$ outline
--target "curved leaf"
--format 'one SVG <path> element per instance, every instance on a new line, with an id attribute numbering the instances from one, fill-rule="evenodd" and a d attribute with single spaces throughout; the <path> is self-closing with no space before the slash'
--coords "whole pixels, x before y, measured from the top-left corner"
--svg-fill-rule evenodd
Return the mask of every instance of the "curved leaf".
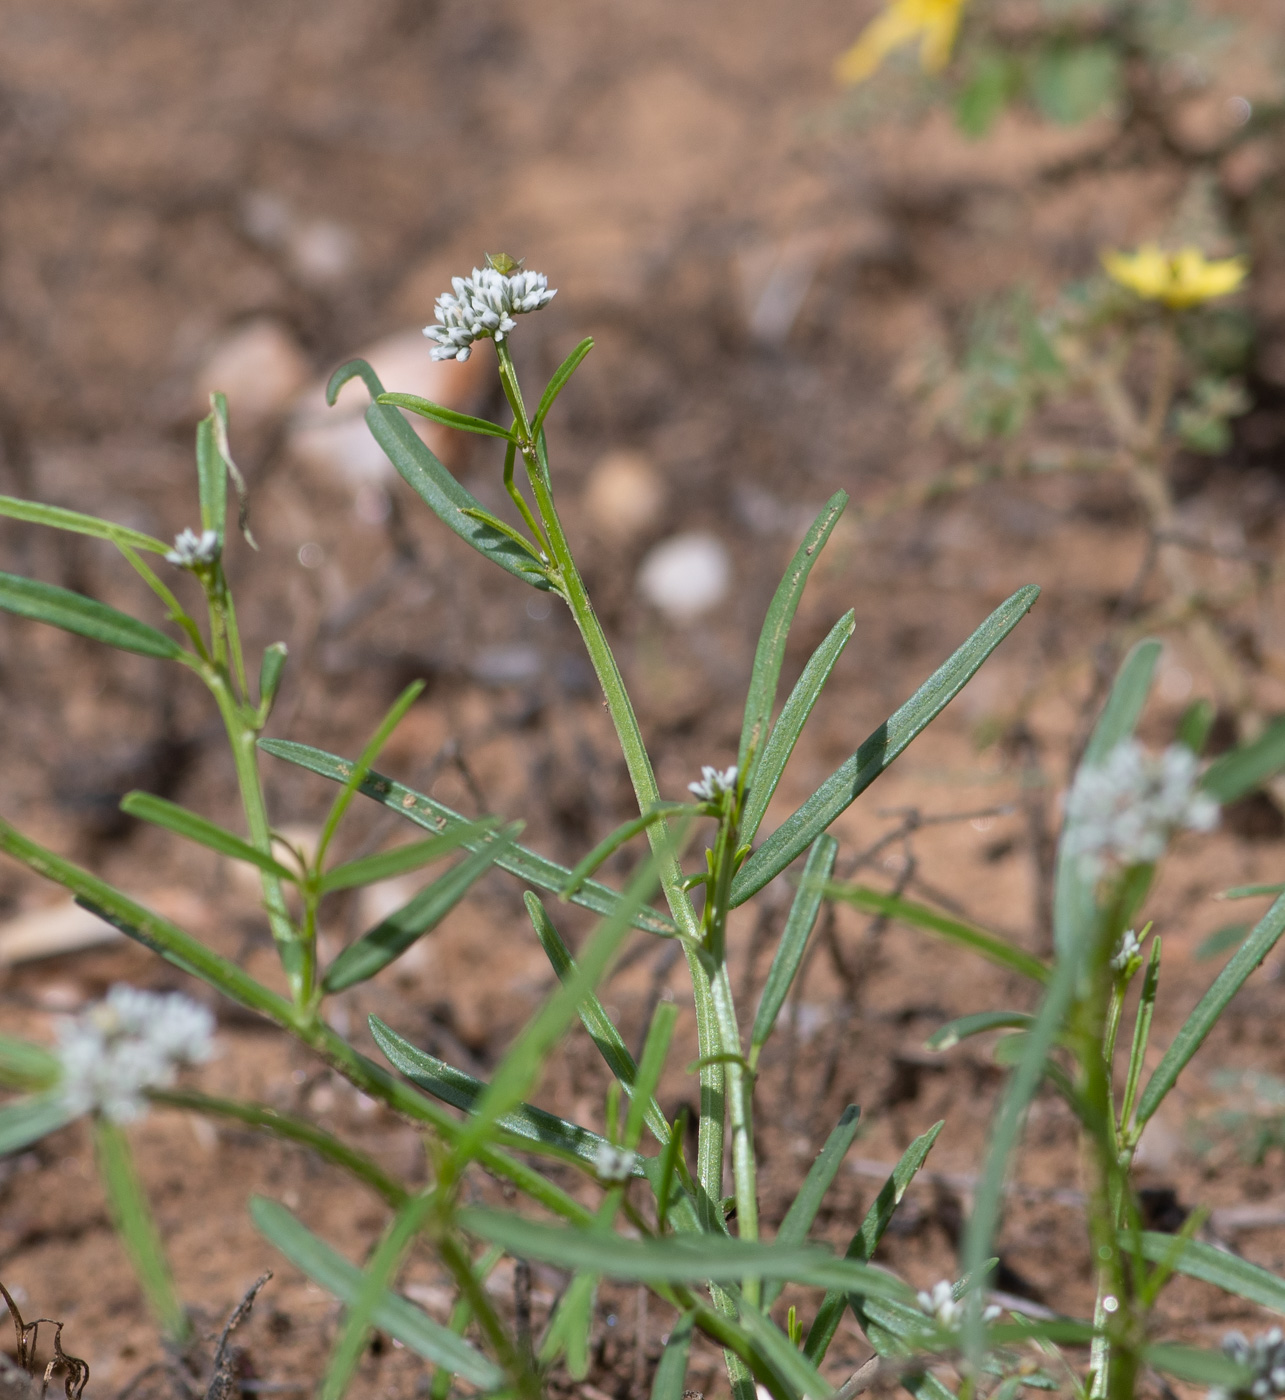
<path id="1" fill-rule="evenodd" d="M 65 508 L 0 495 L 0 515 L 91 537 L 107 540 L 115 544 L 155 553 L 165 554 L 172 547 L 162 541 L 143 532 Z"/>
<path id="2" fill-rule="evenodd" d="M 44 622 L 120 649 L 160 659 L 179 659 L 185 655 L 183 648 L 169 636 L 103 603 L 60 587 L 6 573 L 0 573 L 0 608 L 20 616 Z"/>

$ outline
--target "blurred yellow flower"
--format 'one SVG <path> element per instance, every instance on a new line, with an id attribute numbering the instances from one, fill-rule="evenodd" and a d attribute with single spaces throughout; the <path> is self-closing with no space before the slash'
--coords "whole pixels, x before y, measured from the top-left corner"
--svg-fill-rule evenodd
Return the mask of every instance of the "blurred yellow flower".
<path id="1" fill-rule="evenodd" d="M 922 68 L 929 72 L 939 71 L 948 62 L 958 30 L 965 0 L 889 0 L 884 11 L 868 24 L 854 45 L 842 54 L 836 65 L 837 76 L 845 83 L 855 84 L 869 77 L 893 50 L 916 39 L 920 41 L 919 57 Z"/>
<path id="2" fill-rule="evenodd" d="M 1170 308 L 1184 309 L 1230 293 L 1241 285 L 1248 273 L 1245 259 L 1238 257 L 1209 261 L 1197 247 L 1189 246 L 1175 252 L 1167 252 L 1154 244 L 1145 244 L 1133 254 L 1110 252 L 1103 254 L 1102 261 L 1109 276 L 1144 299 L 1160 301 Z"/>

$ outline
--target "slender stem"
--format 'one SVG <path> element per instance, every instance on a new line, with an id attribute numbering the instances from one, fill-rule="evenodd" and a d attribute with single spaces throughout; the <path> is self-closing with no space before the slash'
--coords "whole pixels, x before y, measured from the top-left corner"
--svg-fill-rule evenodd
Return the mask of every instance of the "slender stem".
<path id="1" fill-rule="evenodd" d="M 514 469 L 517 446 L 516 442 L 510 441 L 506 451 L 504 469 L 504 485 L 535 538 L 543 548 L 546 561 L 549 555 L 548 542 L 540 525 L 531 511 L 514 480 Z"/>

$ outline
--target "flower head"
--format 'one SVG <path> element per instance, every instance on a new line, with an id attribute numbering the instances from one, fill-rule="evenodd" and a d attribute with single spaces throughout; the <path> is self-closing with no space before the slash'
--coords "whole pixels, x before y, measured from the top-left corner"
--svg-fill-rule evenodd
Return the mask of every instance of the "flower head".
<path id="1" fill-rule="evenodd" d="M 556 294 L 556 289 L 549 289 L 545 274 L 523 270 L 521 264 L 502 254 L 489 257 L 486 268 L 474 268 L 470 278 L 452 278 L 453 293 L 444 293 L 438 298 L 435 309 L 436 324 L 425 327 L 424 334 L 435 343 L 431 353 L 434 360 L 457 359 L 463 362 L 470 357 L 473 340 L 489 338 L 501 343 L 516 326 L 514 316 L 537 310 L 548 304 Z"/>
<path id="2" fill-rule="evenodd" d="M 1131 962 L 1140 955 L 1141 945 L 1139 938 L 1133 929 L 1129 929 L 1122 936 L 1117 950 L 1110 963 L 1112 969 L 1122 974 L 1128 969 Z"/>
<path id="3" fill-rule="evenodd" d="M 625 1182 L 632 1176 L 636 1161 L 636 1154 L 632 1151 L 604 1141 L 597 1146 L 593 1161 L 594 1170 L 602 1181 L 611 1182 Z"/>
<path id="4" fill-rule="evenodd" d="M 734 791 L 739 768 L 734 765 L 725 770 L 718 770 L 709 765 L 702 765 L 702 780 L 688 784 L 689 791 L 704 802 L 715 802 L 724 794 Z"/>
<path id="5" fill-rule="evenodd" d="M 58 1029 L 58 1054 L 62 1069 L 61 1096 L 76 1114 L 97 1110 L 115 1122 L 128 1122 L 146 1113 L 145 1089 L 173 1084 L 179 1066 L 203 1063 L 213 1056 L 214 1018 L 207 1009 L 181 994 L 156 994 L 119 984 L 109 990 L 107 997 L 73 1018 L 66 1018 Z"/>
<path id="6" fill-rule="evenodd" d="M 189 569 L 210 565 L 219 557 L 220 549 L 218 534 L 213 530 L 206 530 L 198 537 L 192 529 L 184 529 L 175 539 L 174 548 L 165 554 L 166 561 L 178 567 Z"/>
<path id="7" fill-rule="evenodd" d="M 1172 745 L 1159 756 L 1149 754 L 1136 739 L 1126 739 L 1113 748 L 1102 764 L 1081 766 L 1065 802 L 1067 850 L 1096 865 L 1109 856 L 1128 864 L 1157 861 L 1174 833 L 1182 828 L 1209 832 L 1217 825 L 1220 810 L 1214 799 L 1197 788 L 1198 764 L 1196 756 L 1184 745 Z"/>
<path id="8" fill-rule="evenodd" d="M 940 71 L 948 62 L 958 30 L 965 0 L 888 0 L 885 9 L 867 25 L 858 39 L 838 60 L 836 71 L 840 81 L 850 84 L 861 82 L 873 74 L 892 50 L 918 39 L 920 63 L 925 72 Z"/>
<path id="9" fill-rule="evenodd" d="M 944 1330 L 955 1330 L 962 1320 L 965 1306 L 963 1300 L 955 1297 L 955 1286 L 945 1279 L 933 1285 L 932 1291 L 918 1291 L 917 1301 L 921 1310 Z M 983 1320 L 989 1322 L 1000 1316 L 1001 1310 L 997 1305 L 990 1305 L 983 1310 Z"/>
<path id="10" fill-rule="evenodd" d="M 1185 309 L 1235 291 L 1247 277 L 1248 267 L 1243 257 L 1209 260 L 1199 248 L 1188 246 L 1173 252 L 1163 250 L 1157 244 L 1145 244 L 1133 254 L 1110 252 L 1103 254 L 1102 260 L 1109 277 L 1146 300 L 1160 301 L 1172 309 Z"/>
<path id="11" fill-rule="evenodd" d="M 1223 1350 L 1228 1358 L 1246 1368 L 1251 1373 L 1246 1381 L 1236 1386 L 1215 1386 L 1208 1391 L 1208 1400 L 1267 1400 L 1271 1397 L 1285 1395 L 1285 1337 L 1280 1328 L 1273 1328 L 1251 1342 L 1241 1332 L 1231 1332 L 1224 1337 Z"/>

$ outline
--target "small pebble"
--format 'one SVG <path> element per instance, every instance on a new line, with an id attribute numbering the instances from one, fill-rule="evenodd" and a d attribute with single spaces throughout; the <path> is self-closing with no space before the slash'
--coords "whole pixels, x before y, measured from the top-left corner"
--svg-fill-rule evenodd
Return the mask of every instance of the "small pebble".
<path id="1" fill-rule="evenodd" d="M 212 349 L 196 374 L 195 388 L 199 411 L 207 412 L 210 392 L 218 390 L 227 395 L 230 419 L 234 425 L 248 421 L 257 424 L 284 413 L 310 374 L 310 365 L 288 330 L 272 318 L 257 318 L 229 331 Z"/>
<path id="2" fill-rule="evenodd" d="M 638 586 L 643 598 L 676 623 L 690 621 L 714 608 L 727 594 L 731 579 L 731 564 L 727 549 L 717 537 L 702 531 L 672 536 L 656 545 L 645 557 L 639 570 Z"/>
<path id="3" fill-rule="evenodd" d="M 624 450 L 606 454 L 592 470 L 585 493 L 585 505 L 594 524 L 606 534 L 617 540 L 626 540 L 644 534 L 658 523 L 666 503 L 665 484 L 648 459 L 641 453 Z"/>

